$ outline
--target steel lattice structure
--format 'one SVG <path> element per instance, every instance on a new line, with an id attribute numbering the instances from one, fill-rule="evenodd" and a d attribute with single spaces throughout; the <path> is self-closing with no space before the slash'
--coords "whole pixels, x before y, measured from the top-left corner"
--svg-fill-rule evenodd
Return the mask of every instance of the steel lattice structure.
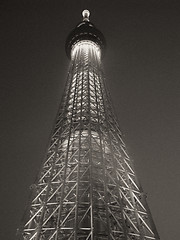
<path id="1" fill-rule="evenodd" d="M 122 139 L 120 130 L 113 113 L 109 98 L 104 85 L 104 77 L 101 59 L 101 54 L 104 47 L 104 40 L 102 34 L 88 21 L 89 13 L 86 9 L 83 13 L 84 18 L 82 23 L 80 23 L 70 35 L 67 41 L 66 48 L 68 54 L 71 54 L 71 62 L 64 94 L 51 140 L 48 150 L 46 160 L 43 165 L 37 181 L 33 186 L 32 200 L 29 206 L 29 214 L 23 227 L 20 233 L 20 239 L 33 240 L 76 240 L 111 240 L 141 240 L 159 239 L 156 229 L 154 224 L 146 201 L 146 197 L 137 179 L 132 162 L 129 157 L 124 143 Z"/>

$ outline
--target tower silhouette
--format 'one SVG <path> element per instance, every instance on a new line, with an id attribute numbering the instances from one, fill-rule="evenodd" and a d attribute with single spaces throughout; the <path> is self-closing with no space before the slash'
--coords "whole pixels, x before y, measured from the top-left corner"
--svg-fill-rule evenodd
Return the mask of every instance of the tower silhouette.
<path id="1" fill-rule="evenodd" d="M 71 61 L 64 93 L 47 153 L 45 161 L 43 164 L 38 177 L 36 183 L 32 185 L 32 197 L 27 212 L 22 229 L 19 230 L 19 239 L 34 240 L 95 240 L 142 240 L 159 239 L 159 237 L 154 224 L 146 201 L 146 197 L 137 179 L 132 162 L 127 153 L 118 124 L 112 110 L 111 104 L 104 83 L 104 75 L 101 61 L 105 46 L 105 40 L 103 35 L 89 20 L 89 10 L 83 10 L 83 19 L 69 35 L 66 42 L 66 52 Z"/>

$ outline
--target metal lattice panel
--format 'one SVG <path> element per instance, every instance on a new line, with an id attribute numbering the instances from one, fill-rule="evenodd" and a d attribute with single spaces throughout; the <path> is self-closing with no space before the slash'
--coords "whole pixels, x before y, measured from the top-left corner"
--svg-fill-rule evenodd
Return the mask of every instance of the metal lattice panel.
<path id="1" fill-rule="evenodd" d="M 90 41 L 81 41 L 74 45 L 72 51 L 72 58 L 67 81 L 65 92 L 48 151 L 46 159 L 42 167 L 37 183 L 33 185 L 33 195 L 28 218 L 22 230 L 21 239 L 35 240 L 70 240 L 74 239 L 83 240 L 111 240 L 142 240 L 159 239 L 146 202 L 146 197 L 141 188 L 137 180 L 132 163 L 128 155 L 117 123 L 112 112 L 111 107 L 104 85 L 100 56 L 100 48 L 94 43 Z"/>

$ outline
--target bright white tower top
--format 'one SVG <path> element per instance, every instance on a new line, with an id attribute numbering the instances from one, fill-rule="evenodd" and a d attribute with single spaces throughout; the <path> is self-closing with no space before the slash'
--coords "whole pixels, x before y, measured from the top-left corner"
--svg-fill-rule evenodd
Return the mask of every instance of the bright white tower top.
<path id="1" fill-rule="evenodd" d="M 82 14 L 83 18 L 83 21 L 89 21 L 90 11 L 88 10 L 83 10 Z"/>

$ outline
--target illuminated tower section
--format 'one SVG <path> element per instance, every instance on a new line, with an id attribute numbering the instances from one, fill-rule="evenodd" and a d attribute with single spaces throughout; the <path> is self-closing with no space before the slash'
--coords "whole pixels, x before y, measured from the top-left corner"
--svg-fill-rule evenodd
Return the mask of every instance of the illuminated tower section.
<path id="1" fill-rule="evenodd" d="M 132 162 L 127 153 L 125 145 L 122 139 L 120 130 L 113 113 L 109 99 L 104 84 L 104 78 L 101 60 L 105 46 L 105 41 L 102 34 L 89 20 L 89 11 L 83 10 L 83 20 L 70 34 L 67 39 L 66 46 L 66 52 L 71 61 L 64 94 L 57 118 L 45 161 L 35 184 L 32 185 L 32 198 L 23 228 L 20 232 L 20 239 L 37 240 L 111 240 L 142 240 L 159 239 L 156 229 L 146 202 L 146 197 L 141 188 L 136 176 Z"/>

